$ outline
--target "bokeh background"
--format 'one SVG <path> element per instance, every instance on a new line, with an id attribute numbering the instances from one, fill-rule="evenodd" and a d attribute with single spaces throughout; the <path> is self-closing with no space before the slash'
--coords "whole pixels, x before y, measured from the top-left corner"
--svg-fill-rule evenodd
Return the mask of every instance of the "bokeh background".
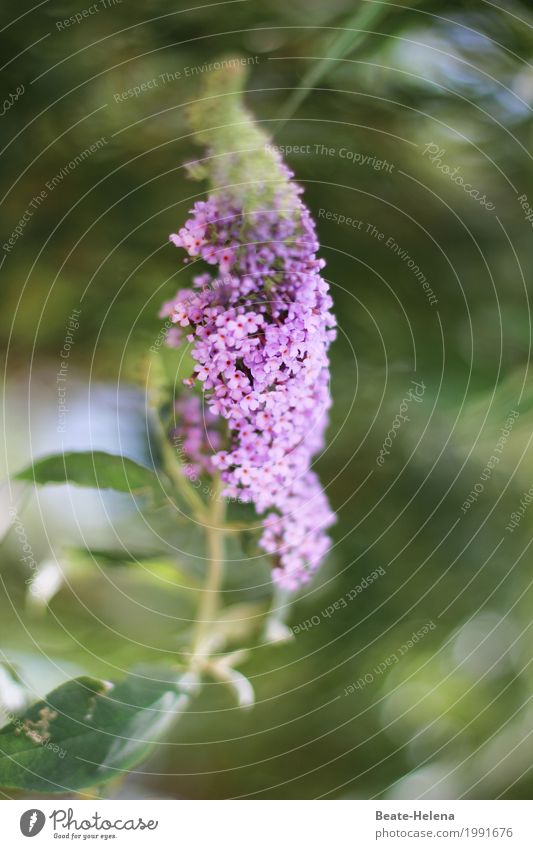
<path id="1" fill-rule="evenodd" d="M 140 0 L 100 3 L 79 22 L 57 25 L 91 4 L 46 1 L 11 5 L 2 11 L 2 302 L 0 332 L 5 353 L 3 475 L 7 476 L 36 456 L 62 448 L 101 448 L 148 461 L 144 389 L 146 356 L 160 332 L 159 305 L 189 280 L 189 272 L 166 237 L 183 223 L 192 196 L 203 189 L 185 178 L 182 163 L 197 154 L 186 123 L 184 105 L 195 97 L 207 66 L 222 55 L 252 56 L 247 103 L 278 145 L 298 148 L 287 156 L 315 216 L 341 331 L 332 351 L 333 408 L 327 449 L 316 464 L 338 516 L 331 557 L 314 582 L 283 613 L 295 636 L 283 645 L 258 642 L 243 670 L 256 688 L 257 707 L 244 715 L 223 688 L 210 684 L 168 739 L 136 773 L 107 788 L 108 795 L 130 798 L 529 798 L 533 789 L 532 620 L 531 558 L 532 410 L 529 367 L 531 328 L 529 302 L 533 191 L 530 148 L 533 91 L 531 6 L 525 2 L 419 2 L 239 0 L 209 4 Z M 192 553 L 185 527 L 169 528 L 164 516 L 145 518 L 129 497 L 57 487 L 23 495 L 18 514 L 41 573 L 48 606 L 30 597 L 18 536 L 11 530 L 1 547 L 0 629 L 2 657 L 35 697 L 75 673 L 114 676 L 138 662 L 163 663 L 179 650 L 179 633 L 192 613 L 183 585 L 198 576 L 194 556 L 171 557 L 176 548 Z M 68 361 L 66 429 L 59 420 L 57 374 L 72 309 L 81 310 Z M 424 387 L 420 402 L 412 400 L 381 464 L 376 461 L 414 380 Z M 10 672 L 0 675 L 0 704 L 12 707 L 18 696 Z M 225 591 L 236 601 L 245 578 L 232 571 Z M 83 549 L 118 551 L 117 557 L 86 558 Z M 13 245 L 7 241 L 26 211 L 32 210 Z M 459 173 L 473 190 L 470 195 L 452 178 Z M 377 569 L 377 580 L 347 595 Z M 267 599 L 271 589 L 264 583 L 254 596 Z M 403 654 L 401 649 L 417 630 L 423 632 Z M 421 273 L 435 296 L 430 303 Z"/>

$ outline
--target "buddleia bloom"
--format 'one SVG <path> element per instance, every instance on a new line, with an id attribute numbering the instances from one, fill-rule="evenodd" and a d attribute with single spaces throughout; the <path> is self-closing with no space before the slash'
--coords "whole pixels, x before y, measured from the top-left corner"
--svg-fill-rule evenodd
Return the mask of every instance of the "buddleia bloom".
<path id="1" fill-rule="evenodd" d="M 193 278 L 193 288 L 182 290 L 161 310 L 173 323 L 168 342 L 178 346 L 186 336 L 195 364 L 193 374 L 184 381 L 189 390 L 201 384 L 211 423 L 215 417 L 224 422 L 226 445 L 214 451 L 210 463 L 219 471 L 226 496 L 252 503 L 264 522 L 259 545 L 274 558 L 273 580 L 291 590 L 306 582 L 324 558 L 331 542 L 326 532 L 335 519 L 312 465 L 313 459 L 323 448 L 330 404 L 328 348 L 336 332 L 329 287 L 320 274 L 325 262 L 317 257 L 318 244 L 314 225 L 291 173 L 245 112 L 249 140 L 256 144 L 256 149 L 229 154 L 219 138 L 212 139 L 206 162 L 212 188 L 206 199 L 195 203 L 184 226 L 169 237 L 172 243 L 205 269 Z"/>

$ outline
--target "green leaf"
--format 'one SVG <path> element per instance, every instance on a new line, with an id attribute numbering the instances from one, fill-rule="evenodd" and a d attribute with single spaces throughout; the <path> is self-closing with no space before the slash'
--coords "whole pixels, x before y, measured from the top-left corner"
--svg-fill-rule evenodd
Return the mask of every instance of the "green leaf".
<path id="1" fill-rule="evenodd" d="M 190 677 L 182 676 L 180 680 L 156 680 L 140 670 L 130 674 L 126 680 L 114 685 L 86 677 L 74 679 L 63 684 L 0 731 L 0 786 L 50 793 L 60 793 L 100 784 L 119 777 L 142 760 L 180 712 L 186 708 L 195 683 Z M 158 678 L 166 678 L 166 672 L 157 671 Z"/>
<path id="2" fill-rule="evenodd" d="M 71 483 L 78 486 L 113 490 L 135 494 L 148 490 L 161 493 L 161 482 L 153 471 L 124 456 L 111 454 L 101 451 L 93 452 L 68 452 L 43 458 L 35 462 L 15 475 L 15 479 L 32 482 L 38 485 Z"/>

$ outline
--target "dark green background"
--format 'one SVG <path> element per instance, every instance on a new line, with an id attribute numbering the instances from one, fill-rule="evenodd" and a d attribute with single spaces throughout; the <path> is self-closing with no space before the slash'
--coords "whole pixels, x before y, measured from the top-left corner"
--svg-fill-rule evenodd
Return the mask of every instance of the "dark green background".
<path id="1" fill-rule="evenodd" d="M 310 145 L 311 152 L 288 157 L 316 219 L 341 332 L 332 352 L 333 407 L 329 446 L 317 465 L 339 519 L 330 561 L 288 615 L 292 626 L 316 615 L 380 566 L 387 572 L 348 605 L 284 646 L 258 647 L 244 669 L 256 686 L 258 706 L 248 715 L 237 711 L 225 691 L 211 685 L 176 729 L 174 739 L 113 793 L 135 797 L 344 797 L 529 798 L 532 788 L 531 507 L 512 534 L 504 528 L 531 484 L 530 287 L 531 228 L 516 198 L 533 194 L 530 147 L 533 87 L 530 4 L 507 2 L 505 12 L 486 2 L 373 4 L 374 20 L 361 26 L 370 4 L 345 0 L 223 3 L 181 11 L 174 2 L 126 0 L 62 31 L 55 24 L 85 6 L 50 1 L 2 31 L 4 62 L 51 33 L 4 68 L 3 98 L 23 84 L 26 91 L 2 118 L 3 244 L 33 198 L 63 166 L 102 136 L 107 143 L 63 179 L 37 211 L 1 267 L 3 305 L 0 330 L 6 351 L 6 474 L 55 444 L 56 375 L 68 317 L 74 307 L 83 310 L 69 364 L 69 401 L 89 383 L 98 390 L 89 404 L 82 400 L 68 436 L 81 420 L 79 439 L 100 444 L 100 432 L 120 425 L 131 454 L 145 454 L 142 386 L 143 362 L 159 331 L 158 308 L 190 275 L 166 237 L 183 223 L 192 197 L 203 188 L 185 179 L 181 164 L 195 154 L 182 106 L 197 95 L 200 75 L 185 76 L 185 68 L 213 62 L 220 54 L 254 56 L 247 102 L 278 145 Z M 100 571 L 78 567 L 44 613 L 28 609 L 16 540 L 3 545 L 0 629 L 5 658 L 32 669 L 41 689 L 73 669 L 102 676 L 145 660 L 165 660 L 176 647 L 172 616 L 188 606 L 155 578 L 126 566 Z M 112 517 L 77 506 L 77 530 L 64 490 L 29 504 L 25 520 L 33 549 L 41 557 L 69 542 L 109 545 L 112 524 L 133 547 L 148 544 L 129 502 L 111 498 Z M 413 378 L 426 384 L 422 404 L 413 404 L 382 469 L 375 460 Z M 482 473 L 512 409 L 521 413 L 477 504 L 464 514 L 460 508 Z M 347 697 L 343 689 L 391 657 L 414 632 L 432 620 L 437 626 L 385 673 Z M 422 155 L 429 142 L 446 149 L 442 159 L 495 204 L 490 213 Z M 366 230 L 369 223 L 402 246 L 425 274 L 439 302 L 431 307 L 411 269 Z M 335 57 L 286 123 L 278 119 L 292 92 L 323 56 Z M 390 172 L 315 153 L 314 144 L 370 155 L 394 165 Z M 117 103 L 115 95 L 165 73 L 182 76 Z M 358 230 L 319 216 L 320 208 L 366 222 Z M 3 15 L 7 24 L 31 6 L 12 5 Z M 153 648 L 140 650 L 130 641 L 140 637 Z"/>

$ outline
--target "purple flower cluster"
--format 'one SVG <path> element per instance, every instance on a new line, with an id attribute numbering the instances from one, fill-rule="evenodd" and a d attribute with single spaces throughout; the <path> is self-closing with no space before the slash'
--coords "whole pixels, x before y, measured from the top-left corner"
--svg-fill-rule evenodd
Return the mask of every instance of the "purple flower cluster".
<path id="1" fill-rule="evenodd" d="M 227 450 L 217 450 L 210 462 L 220 470 L 225 495 L 253 503 L 260 514 L 267 511 L 260 546 L 275 557 L 274 580 L 291 590 L 306 582 L 323 559 L 331 542 L 325 531 L 335 520 L 315 472 L 311 469 L 312 459 L 323 447 L 330 399 L 328 347 L 336 332 L 328 286 L 319 273 L 325 262 L 316 258 L 318 244 L 312 219 L 299 197 L 302 190 L 289 179 L 293 176 L 280 161 L 282 179 L 277 187 L 264 192 L 264 209 L 249 210 L 235 191 L 222 190 L 195 204 L 183 229 L 169 237 L 173 243 L 217 269 L 215 274 L 196 275 L 193 289 L 179 291 L 175 299 L 164 306 L 162 313 L 176 323 L 169 335 L 169 344 L 180 344 L 179 328 L 185 328 L 195 362 L 194 375 L 184 383 L 202 382 L 209 411 L 227 422 Z"/>

